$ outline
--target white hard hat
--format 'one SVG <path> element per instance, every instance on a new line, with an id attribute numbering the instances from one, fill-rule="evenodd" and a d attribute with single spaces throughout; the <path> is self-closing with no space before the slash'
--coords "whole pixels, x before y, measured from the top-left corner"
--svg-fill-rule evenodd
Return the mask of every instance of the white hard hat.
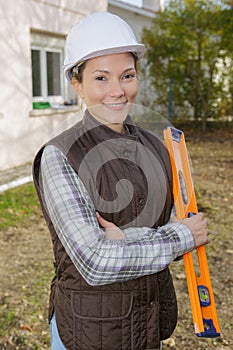
<path id="1" fill-rule="evenodd" d="M 69 33 L 66 40 L 65 52 L 64 71 L 66 76 L 69 81 L 71 80 L 70 72 L 73 67 L 88 59 L 108 54 L 111 54 L 127 52 L 132 52 L 139 59 L 145 54 L 145 48 L 143 44 L 138 43 L 132 30 L 128 24 L 121 18 L 108 12 L 97 12 L 86 17 L 75 25 L 73 27 Z"/>

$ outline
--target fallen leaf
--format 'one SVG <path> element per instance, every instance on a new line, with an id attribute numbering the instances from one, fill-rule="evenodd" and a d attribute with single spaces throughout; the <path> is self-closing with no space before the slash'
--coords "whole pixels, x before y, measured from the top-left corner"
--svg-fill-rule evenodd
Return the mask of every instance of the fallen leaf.
<path id="1" fill-rule="evenodd" d="M 163 341 L 164 346 L 165 345 L 171 347 L 175 347 L 176 343 L 175 345 L 175 340 L 173 338 L 169 338 Z"/>
<path id="2" fill-rule="evenodd" d="M 186 274 L 184 273 L 178 273 L 174 276 L 179 280 L 187 279 L 186 278 Z"/>
<path id="3" fill-rule="evenodd" d="M 33 332 L 33 330 L 29 325 L 25 324 L 23 325 L 21 325 L 20 328 L 22 330 L 26 330 L 30 332 Z"/>

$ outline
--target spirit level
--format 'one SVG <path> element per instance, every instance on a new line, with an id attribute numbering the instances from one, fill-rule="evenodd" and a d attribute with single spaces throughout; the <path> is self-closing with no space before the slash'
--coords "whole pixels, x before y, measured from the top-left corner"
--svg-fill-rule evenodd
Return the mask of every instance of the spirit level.
<path id="1" fill-rule="evenodd" d="M 210 277 L 205 247 L 204 245 L 196 248 L 196 251 L 199 268 L 199 276 L 196 274 L 194 265 L 192 252 L 186 253 L 183 258 L 185 267 L 188 288 L 195 330 L 195 334 L 199 337 L 207 337 L 212 338 L 220 336 L 220 330 L 211 282 Z M 173 193 L 177 219 L 181 220 L 190 216 L 198 213 L 198 211 L 188 156 L 184 135 L 182 131 L 172 127 L 168 127 L 164 132 L 165 144 L 168 150 L 172 167 L 173 181 Z"/>

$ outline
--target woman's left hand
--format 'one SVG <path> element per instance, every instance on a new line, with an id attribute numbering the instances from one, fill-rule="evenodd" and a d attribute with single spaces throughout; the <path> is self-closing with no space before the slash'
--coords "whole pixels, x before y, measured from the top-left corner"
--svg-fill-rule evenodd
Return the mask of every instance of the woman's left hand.
<path id="1" fill-rule="evenodd" d="M 109 240 L 120 240 L 125 238 L 125 235 L 123 231 L 117 226 L 113 223 L 104 219 L 98 212 L 96 212 L 96 216 L 99 224 L 101 227 L 105 229 L 105 238 Z"/>

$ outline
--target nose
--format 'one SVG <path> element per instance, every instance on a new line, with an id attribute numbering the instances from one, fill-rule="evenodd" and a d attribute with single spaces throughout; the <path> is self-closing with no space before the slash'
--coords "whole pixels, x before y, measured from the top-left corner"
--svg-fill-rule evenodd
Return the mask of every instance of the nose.
<path id="1" fill-rule="evenodd" d="M 120 81 L 117 79 L 115 79 L 110 82 L 110 86 L 109 93 L 111 97 L 120 97 L 124 95 L 125 93 Z"/>

